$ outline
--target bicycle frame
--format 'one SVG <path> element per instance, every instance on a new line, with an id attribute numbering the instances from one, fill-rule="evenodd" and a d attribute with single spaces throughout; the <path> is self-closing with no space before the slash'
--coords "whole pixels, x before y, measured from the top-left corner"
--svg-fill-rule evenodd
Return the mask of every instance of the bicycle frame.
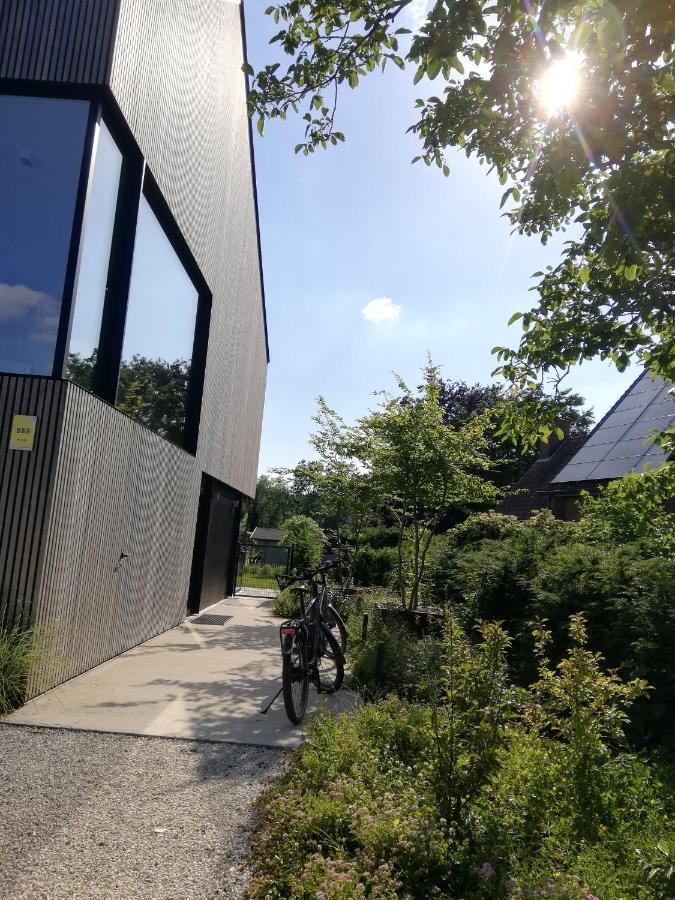
<path id="1" fill-rule="evenodd" d="M 295 589 L 299 595 L 301 618 L 284 621 L 280 627 L 280 637 L 282 654 L 291 654 L 295 642 L 299 639 L 304 643 L 303 656 L 307 671 L 312 672 L 312 667 L 316 664 L 318 656 L 318 648 L 321 630 L 321 624 L 326 622 L 326 617 L 328 605 L 327 580 L 325 572 L 318 572 L 316 577 L 320 577 L 320 585 L 313 578 L 309 579 L 311 598 L 309 604 L 305 605 L 304 595 L 305 589 Z"/>

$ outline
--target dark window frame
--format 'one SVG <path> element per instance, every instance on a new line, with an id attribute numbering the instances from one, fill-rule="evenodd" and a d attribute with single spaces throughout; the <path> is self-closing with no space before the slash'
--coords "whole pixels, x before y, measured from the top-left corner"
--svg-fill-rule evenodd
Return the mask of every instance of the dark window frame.
<path id="1" fill-rule="evenodd" d="M 113 233 L 106 294 L 102 318 L 100 351 L 94 376 L 94 395 L 114 406 L 120 370 L 138 213 L 141 196 L 145 197 L 198 294 L 191 368 L 186 406 L 184 439 L 180 447 L 193 456 L 197 453 L 210 329 L 212 294 L 204 277 L 109 87 L 73 86 L 0 78 L 0 94 L 41 98 L 85 100 L 90 103 L 68 255 L 52 375 L 31 376 L 66 380 L 67 357 L 74 311 L 74 289 L 86 220 L 86 213 L 93 171 L 92 153 L 96 126 L 102 120 L 119 147 L 123 159 Z"/>
<path id="2" fill-rule="evenodd" d="M 106 285 L 106 296 L 103 307 L 99 349 L 94 375 L 93 390 L 94 394 L 114 406 L 117 390 L 127 309 L 137 222 L 144 171 L 144 161 L 139 149 L 128 133 L 127 126 L 114 115 L 109 115 L 104 104 L 100 104 L 98 121 L 104 123 L 122 154 L 122 164 L 111 244 L 111 248 Z"/>
<path id="3" fill-rule="evenodd" d="M 0 79 L 0 95 L 40 99 L 75 100 L 87 102 L 89 106 L 84 136 L 72 223 L 65 270 L 51 375 L 47 374 L 35 374 L 26 377 L 62 379 L 72 319 L 74 289 L 81 239 L 85 206 L 88 192 L 90 167 L 97 114 L 97 104 L 91 90 L 45 90 L 43 85 L 31 88 L 32 83 L 7 79 Z M 0 375 L 17 375 L 17 373 L 0 371 Z"/>
<path id="4" fill-rule="evenodd" d="M 141 192 L 138 197 L 136 216 L 142 195 L 144 197 L 174 252 L 197 292 L 197 307 L 192 347 L 191 364 L 185 411 L 185 428 L 181 447 L 194 456 L 197 451 L 210 328 L 212 301 L 212 293 L 147 163 L 144 168 Z M 124 330 L 122 328 L 117 369 L 118 378 L 121 364 Z M 131 249 L 133 254 L 136 236 L 134 231 Z M 129 291 L 127 287 L 124 321 L 126 319 L 126 309 Z M 129 283 L 131 277 L 130 264 Z"/>

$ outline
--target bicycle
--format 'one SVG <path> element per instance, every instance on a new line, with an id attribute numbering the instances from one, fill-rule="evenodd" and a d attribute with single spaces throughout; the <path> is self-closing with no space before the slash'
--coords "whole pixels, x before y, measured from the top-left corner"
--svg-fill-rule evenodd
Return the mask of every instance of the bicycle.
<path id="1" fill-rule="evenodd" d="M 315 570 L 305 570 L 293 576 L 277 576 L 279 587 L 284 589 L 298 583 L 307 585 L 294 589 L 300 604 L 300 617 L 282 622 L 280 629 L 280 637 L 282 656 L 282 690 L 287 717 L 295 724 L 299 724 L 305 716 L 310 679 L 320 693 L 332 693 L 340 689 L 344 676 L 344 663 L 347 641 L 347 632 L 342 618 L 329 601 L 326 573 L 338 563 L 336 558 L 325 559 Z M 309 604 L 305 603 L 305 594 L 310 596 Z"/>

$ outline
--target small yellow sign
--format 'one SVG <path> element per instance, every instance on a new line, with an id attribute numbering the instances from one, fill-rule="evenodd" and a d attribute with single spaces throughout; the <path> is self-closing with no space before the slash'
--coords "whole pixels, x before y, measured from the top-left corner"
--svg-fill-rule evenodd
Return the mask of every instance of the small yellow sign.
<path id="1" fill-rule="evenodd" d="M 37 417 L 17 414 L 13 416 L 11 427 L 9 449 L 22 450 L 32 451 L 34 445 Z"/>

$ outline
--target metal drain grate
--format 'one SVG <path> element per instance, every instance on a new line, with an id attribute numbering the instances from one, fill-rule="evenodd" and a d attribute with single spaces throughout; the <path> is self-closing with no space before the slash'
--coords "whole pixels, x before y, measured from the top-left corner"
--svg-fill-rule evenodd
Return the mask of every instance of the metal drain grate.
<path id="1" fill-rule="evenodd" d="M 203 614 L 192 620 L 191 619 L 191 624 L 196 625 L 224 625 L 233 617 L 231 616 L 210 614 Z"/>

